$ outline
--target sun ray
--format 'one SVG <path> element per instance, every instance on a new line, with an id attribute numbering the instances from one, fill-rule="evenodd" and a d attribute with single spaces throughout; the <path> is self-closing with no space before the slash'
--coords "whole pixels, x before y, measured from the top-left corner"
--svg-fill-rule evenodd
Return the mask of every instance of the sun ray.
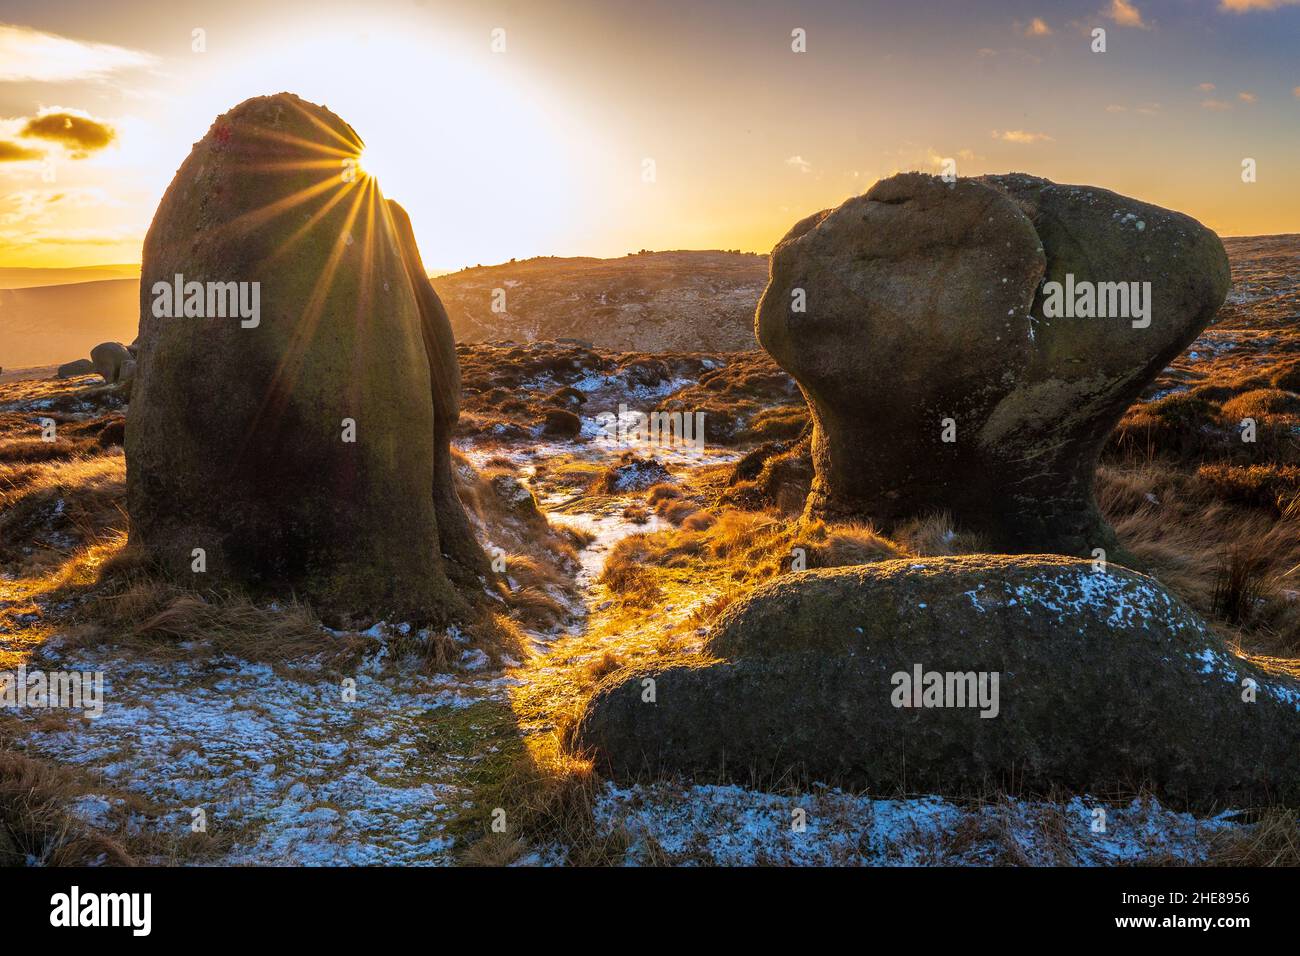
<path id="1" fill-rule="evenodd" d="M 330 176 L 275 201 L 241 214 L 219 227 L 223 233 L 230 234 L 249 231 L 264 224 L 279 215 L 333 188 L 350 188 L 356 183 L 344 183 L 340 177 Z"/>
<path id="2" fill-rule="evenodd" d="M 282 145 L 290 146 L 311 152 L 341 157 L 357 157 L 363 147 L 346 144 L 343 148 L 327 145 L 316 140 L 309 139 L 284 131 L 262 127 L 248 132 L 249 138 L 269 140 Z"/>
<path id="3" fill-rule="evenodd" d="M 302 115 L 308 119 L 311 123 L 337 140 L 353 154 L 359 153 L 364 147 L 364 143 L 349 125 L 348 130 L 352 137 L 351 141 L 345 137 L 334 128 L 296 103 L 292 103 L 293 107 Z"/>
<path id="4" fill-rule="evenodd" d="M 298 376 L 309 344 L 313 338 L 340 262 L 348 247 L 348 240 L 365 196 L 366 189 L 349 189 L 354 198 L 325 265 L 313 286 L 312 293 L 295 322 L 290 340 L 286 344 L 283 355 L 270 381 L 247 435 L 251 436 L 259 432 L 267 422 L 276 422 L 281 415 L 292 391 L 291 384 Z M 247 439 L 238 452 L 241 458 L 247 446 Z"/>
<path id="5" fill-rule="evenodd" d="M 296 230 L 289 236 L 271 256 L 268 261 L 273 262 L 278 260 L 288 252 L 322 219 L 340 202 L 345 198 L 357 187 L 358 183 L 352 182 L 339 189 Z"/>
<path id="6" fill-rule="evenodd" d="M 271 161 L 263 163 L 249 163 L 241 165 L 242 170 L 251 172 L 284 173 L 290 172 L 327 169 L 332 170 L 343 170 L 348 159 L 356 161 L 358 157 L 348 157 L 343 159 L 331 159 L 287 161 Z"/>
<path id="7" fill-rule="evenodd" d="M 364 232 L 362 240 L 360 279 L 355 312 L 355 344 L 352 357 L 353 369 L 349 379 L 349 393 L 355 403 L 360 399 L 361 389 L 365 387 L 366 352 L 368 344 L 365 329 L 374 307 L 375 273 L 375 209 L 378 193 L 375 181 L 369 177 L 364 184 L 365 205 Z"/>

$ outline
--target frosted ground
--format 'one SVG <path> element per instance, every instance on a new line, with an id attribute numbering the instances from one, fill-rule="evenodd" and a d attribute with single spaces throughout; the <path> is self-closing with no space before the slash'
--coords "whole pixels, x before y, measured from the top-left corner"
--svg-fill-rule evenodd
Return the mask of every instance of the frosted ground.
<path id="1" fill-rule="evenodd" d="M 548 669 L 547 655 L 584 628 L 591 609 L 604 599 L 597 578 L 607 550 L 627 534 L 657 530 L 658 518 L 636 525 L 621 515 L 623 505 L 642 499 L 639 490 L 609 495 L 589 510 L 553 494 L 537 496 L 556 522 L 585 528 L 595 536 L 582 554 L 578 583 L 585 597 L 558 633 L 531 635 L 538 660 L 493 672 L 481 652 L 465 649 L 455 673 L 421 676 L 392 658 L 397 640 L 409 647 L 412 628 L 399 622 L 377 624 L 367 634 L 374 648 L 355 675 L 355 700 L 339 680 L 301 667 L 288 670 L 228 657 L 206 662 L 124 659 L 48 641 L 45 653 L 62 668 L 105 672 L 107 709 L 97 721 L 32 715 L 21 744 L 35 753 L 94 772 L 104 785 L 79 797 L 73 809 L 87 824 L 113 833 L 185 836 L 202 813 L 217 849 L 202 862 L 241 864 L 453 864 L 475 832 L 464 820 L 487 822 L 492 809 L 474 803 L 474 768 L 498 748 L 497 730 L 478 716 L 508 708 L 511 687 Z M 1104 865 L 1158 859 L 1198 862 L 1215 836 L 1242 826 L 1227 814 L 1199 819 L 1143 799 L 1115 807 L 1077 796 L 1064 803 L 1013 799 L 982 806 L 961 806 L 933 796 L 906 800 L 873 799 L 821 788 L 795 797 L 729 787 L 664 784 L 635 787 L 601 786 L 594 819 L 598 834 L 623 836 L 625 863 L 752 864 L 978 865 L 991 863 Z M 628 449 L 598 434 L 595 417 L 586 416 L 583 430 L 592 441 L 549 443 L 505 452 L 530 482 L 535 463 L 563 453 L 613 460 Z M 579 388 L 602 399 L 586 407 L 647 407 L 686 383 L 639 392 L 597 375 Z M 678 449 L 655 456 L 675 474 L 735 456 Z M 692 608 L 664 608 L 641 624 L 645 633 L 681 624 Z M 522 863 L 561 863 L 566 846 L 536 846 Z M 471 461 L 487 454 L 467 444 Z M 340 638 L 323 628 L 323 643 Z"/>

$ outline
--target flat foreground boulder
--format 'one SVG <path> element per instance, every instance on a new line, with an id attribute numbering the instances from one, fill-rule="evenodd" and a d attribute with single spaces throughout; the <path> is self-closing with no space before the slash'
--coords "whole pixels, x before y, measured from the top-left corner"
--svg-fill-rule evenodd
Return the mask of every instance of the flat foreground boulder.
<path id="1" fill-rule="evenodd" d="M 1217 235 L 1189 217 L 1095 187 L 1062 185 L 1022 174 L 955 181 L 909 172 L 876 183 L 867 193 L 797 223 L 772 252 L 770 280 L 756 314 L 758 342 L 801 384 L 815 426 L 811 448 L 816 476 L 805 508 L 812 517 L 871 521 L 883 527 L 946 510 L 962 528 L 984 534 L 990 550 L 1014 552 L 1050 551 L 1083 556 L 1115 548 L 1114 534 L 1098 513 L 1092 490 L 1097 461 L 1108 434 L 1147 384 L 1201 332 L 1223 302 L 1230 282 L 1226 255 Z"/>
<path id="2" fill-rule="evenodd" d="M 416 296 L 405 270 L 399 240 L 376 182 L 355 167 L 361 143 L 349 125 L 327 110 L 288 94 L 250 99 L 219 118 L 181 166 L 157 210 L 143 249 L 138 364 L 126 430 L 127 488 L 131 542 L 177 576 L 193 582 L 303 597 L 330 614 L 391 615 L 400 620 L 445 618 L 456 597 L 443 571 L 433 497 L 435 427 L 429 364 Z"/>
<path id="3" fill-rule="evenodd" d="M 860 567 L 801 572 L 763 586 L 725 612 L 706 640 L 707 660 L 610 677 L 603 682 L 576 730 L 577 745 L 594 754 L 598 767 L 622 780 L 668 774 L 764 783 L 795 779 L 894 793 L 979 794 L 995 787 L 1013 792 L 1045 792 L 1056 786 L 1101 795 L 1150 786 L 1171 802 L 1195 807 L 1296 799 L 1300 792 L 1300 687 L 1237 658 L 1204 622 L 1152 579 L 1114 565 L 1096 572 L 1090 562 L 1050 555 L 978 556 L 894 560 Z"/>

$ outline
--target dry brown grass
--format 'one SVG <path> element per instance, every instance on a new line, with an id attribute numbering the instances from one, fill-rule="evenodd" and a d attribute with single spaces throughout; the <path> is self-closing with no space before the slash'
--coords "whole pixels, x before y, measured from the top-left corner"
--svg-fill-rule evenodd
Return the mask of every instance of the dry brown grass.
<path id="1" fill-rule="evenodd" d="M 1098 472 L 1098 502 L 1138 569 L 1158 578 L 1200 613 L 1214 620 L 1248 653 L 1283 655 L 1300 653 L 1300 582 L 1294 583 L 1300 575 L 1300 523 L 1293 519 L 1278 520 L 1271 511 L 1250 504 L 1250 495 L 1223 495 L 1223 473 L 1201 468 L 1191 473 L 1168 462 L 1155 462 L 1134 469 L 1105 465 Z"/>
<path id="2" fill-rule="evenodd" d="M 906 522 L 893 530 L 893 538 L 902 548 L 916 556 L 941 556 L 976 553 L 987 550 L 979 536 L 968 532 L 960 532 L 956 530 L 950 514 L 945 511 L 936 514 Z"/>
<path id="3" fill-rule="evenodd" d="M 8 563 L 19 575 L 41 573 L 64 561 L 74 549 L 106 539 L 125 530 L 125 460 L 119 450 L 106 454 L 30 464 L 0 466 L 0 564 Z"/>
<path id="4" fill-rule="evenodd" d="M 1195 475 L 1220 499 L 1227 502 L 1252 506 L 1280 516 L 1295 517 L 1294 510 L 1300 495 L 1300 466 L 1271 464 L 1237 465 L 1221 463 L 1199 465 Z"/>
<path id="5" fill-rule="evenodd" d="M 1271 807 L 1257 812 L 1252 827 L 1241 831 L 1221 833 L 1212 845 L 1206 865 L 1257 867 L 1300 867 L 1300 819 L 1295 810 L 1282 807 Z"/>
<path id="6" fill-rule="evenodd" d="M 631 557 L 635 552 L 635 546 L 626 546 L 630 538 L 622 541 L 608 559 L 598 580 L 628 606 L 647 608 L 653 607 L 663 599 L 663 593 L 652 572 L 636 563 Z"/>
<path id="7" fill-rule="evenodd" d="M 50 763 L 8 750 L 0 750 L 0 865 L 21 865 L 28 857 L 41 865 L 55 866 L 132 865 L 132 858 L 123 846 L 106 836 L 93 831 L 67 812 L 66 806 L 84 791 L 74 774 Z"/>
<path id="8" fill-rule="evenodd" d="M 1300 411 L 1300 396 L 1278 389 L 1253 389 L 1236 395 L 1222 404 L 1220 411 L 1223 417 L 1233 423 L 1240 422 L 1243 418 L 1268 419 L 1278 416 L 1293 415 Z"/>
<path id="9" fill-rule="evenodd" d="M 477 472 L 462 455 L 454 453 L 458 493 L 471 516 L 498 550 L 488 556 L 504 562 L 502 595 L 518 623 L 543 632 L 559 625 L 570 615 L 569 607 L 576 598 L 575 576 L 578 566 L 577 549 L 587 546 L 594 537 L 585 530 L 552 526 L 539 508 L 533 495 L 515 474 L 514 466 L 494 465 Z"/>
<path id="10" fill-rule="evenodd" d="M 795 568 L 839 567 L 903 557 L 915 553 L 862 524 L 827 524 L 821 521 L 787 522 L 770 515 L 729 509 L 718 514 L 708 513 L 708 521 L 687 520 L 676 530 L 627 536 L 611 549 L 599 580 L 628 607 L 654 608 L 664 601 L 666 588 L 673 587 L 667 579 L 686 571 L 703 585 L 712 582 L 725 591 L 693 611 L 693 619 L 700 623 L 710 620 L 742 590 Z M 687 500 L 671 496 L 660 496 L 660 503 Z"/>
<path id="11" fill-rule="evenodd" d="M 83 453 L 86 443 L 71 441 L 63 437 L 49 443 L 37 438 L 21 438 L 0 441 L 0 462 L 7 464 L 29 464 L 41 462 L 66 460 Z"/>
<path id="12" fill-rule="evenodd" d="M 240 594 L 202 594 L 147 575 L 137 574 L 123 581 L 110 580 L 89 606 L 81 626 L 69 629 L 59 652 L 78 647 L 112 646 L 142 657 L 204 660 L 221 653 L 287 668 L 299 664 L 322 665 L 329 673 L 352 670 L 375 642 L 352 632 L 336 637 L 327 633 L 309 607 L 294 601 L 275 607 L 259 607 Z"/>
<path id="13" fill-rule="evenodd" d="M 1218 570 L 1212 600 L 1212 613 L 1221 620 L 1238 627 L 1248 625 L 1255 617 L 1271 584 L 1268 578 L 1270 559 L 1255 546 L 1236 545 L 1230 549 Z"/>
<path id="14" fill-rule="evenodd" d="M 647 523 L 650 516 L 650 512 L 645 506 L 638 503 L 631 503 L 624 508 L 622 512 L 622 517 L 634 524 L 641 525 Z"/>
<path id="15" fill-rule="evenodd" d="M 468 865 L 502 866 L 517 862 L 533 845 L 557 845 L 566 848 L 571 865 L 591 865 L 613 862 L 621 848 L 598 836 L 593 814 L 597 784 L 590 762 L 565 753 L 558 743 L 558 734 L 549 734 L 533 740 L 510 755 L 502 771 L 475 792 L 477 806 L 505 810 L 506 832 L 486 831 L 465 849 L 460 860 Z"/>
<path id="16" fill-rule="evenodd" d="M 680 499 L 684 493 L 681 488 L 672 483 L 662 482 L 651 486 L 646 492 L 646 503 L 652 507 L 656 507 L 662 501 Z"/>

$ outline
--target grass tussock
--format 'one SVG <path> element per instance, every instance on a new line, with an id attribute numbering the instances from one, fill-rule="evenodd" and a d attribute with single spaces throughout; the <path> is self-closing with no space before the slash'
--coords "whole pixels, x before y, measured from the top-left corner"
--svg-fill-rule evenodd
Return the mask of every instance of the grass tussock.
<path id="1" fill-rule="evenodd" d="M 537 847 L 560 847 L 574 865 L 602 865 L 617 861 L 627 844 L 598 835 L 593 813 L 598 782 L 590 762 L 567 752 L 560 744 L 561 731 L 532 735 L 527 741 L 511 731 L 504 736 L 490 760 L 479 765 L 469 817 L 464 823 L 468 843 L 460 858 L 463 864 L 477 866 L 506 866 L 526 862 Z"/>
<path id="2" fill-rule="evenodd" d="M 551 631 L 569 618 L 576 595 L 575 575 L 579 564 L 577 552 L 594 540 L 589 531 L 552 525 L 539 507 L 532 491 L 518 478 L 515 467 L 506 459 L 477 471 L 460 453 L 454 453 L 458 493 L 485 546 L 499 582 L 505 585 L 501 593 L 516 622 L 537 631 Z"/>
<path id="3" fill-rule="evenodd" d="M 133 860 L 124 847 L 110 838 L 87 827 L 68 812 L 67 805 L 83 792 L 77 779 L 72 773 L 49 763 L 9 750 L 0 750 L 0 865 L 23 865 L 28 862 L 47 866 L 132 865 Z"/>
<path id="4" fill-rule="evenodd" d="M 708 599 L 693 612 L 696 622 L 710 620 L 739 593 L 779 574 L 793 570 L 846 566 L 904 557 L 919 553 L 863 524 L 830 524 L 820 521 L 787 522 L 771 515 L 733 510 L 708 515 L 708 521 L 687 520 L 674 530 L 628 536 L 620 541 L 608 554 L 600 581 L 628 607 L 655 607 L 665 599 L 664 572 L 687 572 L 702 581 L 716 581 L 724 593 Z M 670 493 L 660 492 L 656 506 L 684 501 L 676 488 Z M 931 531 L 951 546 L 958 538 Z"/>
<path id="5" fill-rule="evenodd" d="M 1249 623 L 1259 609 L 1270 586 L 1268 575 L 1270 563 L 1267 555 L 1254 548 L 1234 546 L 1218 569 L 1212 600 L 1212 611 L 1215 616 L 1232 625 L 1241 626 Z"/>
<path id="6" fill-rule="evenodd" d="M 59 652 L 72 648 L 110 646 L 127 649 L 136 656 L 170 659 L 204 659 L 223 654 L 287 668 L 300 664 L 322 665 L 328 673 L 353 671 L 373 643 L 357 633 L 334 635 L 326 631 L 309 606 L 294 601 L 262 607 L 240 594 L 203 594 L 176 586 L 160 578 L 136 572 L 123 579 L 108 578 L 96 601 L 90 604 L 81 625 L 68 631 Z"/>
<path id="7" fill-rule="evenodd" d="M 1224 495 L 1222 471 L 1187 471 L 1165 461 L 1134 468 L 1105 465 L 1098 471 L 1098 502 L 1138 569 L 1154 576 L 1200 613 L 1213 621 L 1247 653 L 1281 656 L 1300 655 L 1300 521 L 1276 518 L 1272 510 L 1252 505 L 1248 496 Z"/>
<path id="8" fill-rule="evenodd" d="M 977 534 L 956 531 L 951 515 L 945 511 L 925 517 L 911 520 L 894 529 L 893 540 L 912 555 L 927 557 L 976 553 L 986 550 L 983 542 Z"/>
<path id="9" fill-rule="evenodd" d="M 1223 833 L 1212 844 L 1207 864 L 1217 866 L 1270 867 L 1300 867 L 1300 817 L 1293 808 L 1273 807 L 1259 812 L 1252 826 L 1241 831 Z"/>

